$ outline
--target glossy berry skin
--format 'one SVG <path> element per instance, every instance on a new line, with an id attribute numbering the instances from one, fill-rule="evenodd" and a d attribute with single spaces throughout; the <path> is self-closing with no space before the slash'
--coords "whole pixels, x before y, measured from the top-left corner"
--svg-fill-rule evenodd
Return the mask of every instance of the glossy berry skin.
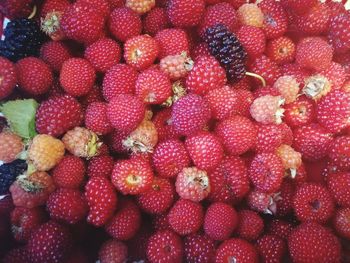
<path id="1" fill-rule="evenodd" d="M 349 14 L 345 13 L 341 14 L 337 12 L 337 16 L 333 17 L 330 24 L 329 29 L 329 33 L 328 37 L 334 48 L 335 52 L 344 53 L 350 49 L 350 44 L 348 36 L 349 36 L 349 32 L 348 28 L 350 23 L 350 18 Z"/>
<path id="2" fill-rule="evenodd" d="M 299 127 L 304 125 L 309 124 L 314 120 L 316 116 L 315 111 L 315 104 L 312 99 L 308 98 L 305 96 L 299 96 L 295 101 L 284 106 L 285 111 L 284 114 L 284 121 L 291 127 Z"/>
<path id="3" fill-rule="evenodd" d="M 78 157 L 71 155 L 66 155 L 54 168 L 51 174 L 55 184 L 57 187 L 77 189 L 82 183 L 84 179 L 86 169 L 83 160 Z"/>
<path id="4" fill-rule="evenodd" d="M 214 241 L 206 235 L 196 234 L 192 234 L 194 235 L 189 235 L 185 237 L 184 244 L 184 251 L 185 257 L 187 262 L 192 263 L 198 263 L 202 262 L 205 263 L 209 263 L 213 261 L 215 256 L 215 252 Z"/>
<path id="5" fill-rule="evenodd" d="M 333 225 L 338 235 L 339 235 L 345 238 L 349 239 L 350 235 L 350 208 L 339 208 L 336 213 L 333 221 Z"/>
<path id="6" fill-rule="evenodd" d="M 304 1 L 300 0 L 288 0 L 283 3 L 283 5 L 284 7 L 288 9 L 288 8 L 290 9 L 299 15 L 305 14 L 308 10 L 316 5 L 318 1 L 314 0 L 308 0 Z"/>
<path id="7" fill-rule="evenodd" d="M 158 137 L 159 142 L 170 139 L 177 139 L 179 136 L 175 130 L 173 125 L 172 124 L 171 115 L 172 109 L 168 108 L 165 108 L 155 113 L 153 118 L 152 120 L 157 129 Z"/>
<path id="8" fill-rule="evenodd" d="M 238 217 L 237 213 L 234 208 L 227 204 L 218 202 L 210 205 L 205 214 L 204 223 L 203 227 L 206 234 L 211 238 L 215 240 L 224 240 L 229 238 L 234 230 L 238 224 Z"/>
<path id="9" fill-rule="evenodd" d="M 298 188 L 295 194 L 293 204 L 294 202 L 294 207 L 295 213 L 297 217 L 300 221 L 313 221 L 322 223 L 327 221 L 332 215 L 334 210 L 334 204 L 331 195 L 328 190 L 324 187 L 319 185 L 310 183 L 306 183 Z"/>
<path id="10" fill-rule="evenodd" d="M 68 229 L 64 226 L 54 221 L 49 221 L 38 228 L 33 232 L 27 244 L 27 251 L 30 262 L 34 262 L 36 263 L 48 261 L 55 263 L 61 262 L 67 258 L 72 247 L 72 237 Z M 45 247 L 45 250 L 42 248 Z"/>
<path id="11" fill-rule="evenodd" d="M 280 107 L 284 104 L 285 100 L 280 96 L 267 95 L 263 95 L 255 99 L 252 104 L 250 108 L 250 112 L 252 117 L 258 122 L 264 124 L 279 124 L 283 123 L 281 118 L 283 115 L 284 109 Z"/>
<path id="12" fill-rule="evenodd" d="M 217 248 L 215 262 L 219 263 L 223 263 L 228 262 L 232 259 L 238 260 L 237 261 L 237 262 L 248 263 L 255 263 L 259 262 L 258 255 L 258 254 L 254 246 L 248 242 L 242 239 L 238 238 L 232 238 L 226 240 Z"/>
<path id="13" fill-rule="evenodd" d="M 84 57 L 92 64 L 96 71 L 101 72 L 105 72 L 120 61 L 121 57 L 121 49 L 118 43 L 113 40 L 109 38 L 102 38 L 87 47 L 84 53 Z"/>
<path id="14" fill-rule="evenodd" d="M 259 124 L 261 125 L 257 125 L 258 132 L 257 133 L 256 143 L 254 149 L 257 153 L 262 153 L 275 152 L 278 147 L 283 143 L 283 133 L 282 129 L 280 125 L 272 124 Z"/>
<path id="15" fill-rule="evenodd" d="M 7 131 L 5 131 L 0 133 L 0 160 L 5 163 L 10 163 L 16 160 L 18 155 L 24 150 L 24 146 L 22 140 L 22 138 L 14 133 Z"/>
<path id="16" fill-rule="evenodd" d="M 334 90 L 321 99 L 317 105 L 316 113 L 318 122 L 332 133 L 338 133 L 348 125 L 347 121 L 350 116 L 350 95 L 340 90 Z"/>
<path id="17" fill-rule="evenodd" d="M 136 97 L 132 95 L 126 94 L 120 94 L 116 96 L 109 102 L 107 112 L 107 116 L 110 122 L 115 129 L 126 132 L 130 132 L 136 128 L 140 124 L 144 117 L 145 113 L 145 109 L 143 103 Z"/>
<path id="18" fill-rule="evenodd" d="M 104 77 L 102 86 L 103 96 L 106 101 L 110 101 L 113 97 L 119 94 L 133 94 L 135 91 L 135 86 L 138 74 L 138 72 L 132 67 L 128 65 L 124 64 L 117 64 L 109 69 L 106 73 Z"/>
<path id="19" fill-rule="evenodd" d="M 255 4 L 245 3 L 238 8 L 237 12 L 238 18 L 241 24 L 244 25 L 259 27 L 262 27 L 264 18 L 264 16 L 260 8 Z"/>
<path id="20" fill-rule="evenodd" d="M 123 242 L 111 239 L 103 243 L 99 251 L 98 256 L 100 262 L 103 263 L 113 262 L 118 263 L 124 262 L 127 260 L 128 256 L 128 248 Z"/>
<path id="21" fill-rule="evenodd" d="M 294 131 L 294 140 L 293 147 L 296 151 L 300 152 L 305 159 L 312 160 L 317 160 L 325 157 L 328 153 L 329 148 L 331 143 L 333 139 L 331 133 L 327 132 L 324 128 L 317 124 L 313 123 L 312 124 L 306 125 L 299 128 Z"/>
<path id="22" fill-rule="evenodd" d="M 127 40 L 124 45 L 124 58 L 127 64 L 132 66 L 138 70 L 146 69 L 153 64 L 158 55 L 159 49 L 157 41 L 149 35 L 141 35 L 134 37 Z"/>
<path id="23" fill-rule="evenodd" d="M 74 224 L 86 217 L 88 211 L 88 207 L 85 199 L 83 195 L 79 190 L 71 189 L 67 189 L 61 188 L 52 193 L 49 198 L 47 202 L 47 208 L 49 212 L 51 218 L 60 221 L 66 222 L 70 224 Z"/>
<path id="24" fill-rule="evenodd" d="M 183 256 L 183 246 L 181 238 L 177 234 L 170 230 L 161 230 L 152 235 L 149 239 L 147 243 L 147 258 L 151 263 L 162 262 L 168 262 L 181 263 Z"/>
<path id="25" fill-rule="evenodd" d="M 332 164 L 336 166 L 338 170 L 342 171 L 346 171 L 350 167 L 350 163 L 349 152 L 350 141 L 348 136 L 340 136 L 336 138 L 335 138 L 331 145 L 329 149 L 329 157 L 332 162 Z"/>
<path id="26" fill-rule="evenodd" d="M 266 49 L 267 56 L 274 61 L 279 64 L 289 63 L 293 61 L 295 56 L 295 50 L 296 48 L 294 43 L 290 38 L 283 36 L 272 40 L 268 42 Z"/>
<path id="27" fill-rule="evenodd" d="M 257 57 L 251 65 L 250 67 L 250 71 L 262 76 L 262 77 L 266 80 L 267 84 L 271 85 L 281 76 L 281 72 L 280 69 L 275 61 L 271 60 L 270 58 L 265 55 L 260 55 L 262 56 Z"/>
<path id="28" fill-rule="evenodd" d="M 168 179 L 155 177 L 152 183 L 152 187 L 144 193 L 138 195 L 137 200 L 138 204 L 142 210 L 148 213 L 155 214 L 159 214 L 165 212 L 170 208 L 173 203 L 174 198 L 175 194 L 175 191 L 174 187 Z"/>
<path id="29" fill-rule="evenodd" d="M 14 88 L 17 83 L 17 75 L 15 65 L 9 60 L 1 56 L 0 61 L 1 68 L 0 72 L 0 76 L 2 80 L 0 84 L 0 99 L 4 99 L 6 97 L 11 94 Z"/>
<path id="30" fill-rule="evenodd" d="M 221 161 L 223 159 L 224 151 L 219 138 L 212 134 L 207 132 L 203 132 L 196 135 L 186 138 L 185 145 L 190 157 L 197 168 L 209 171 L 215 168 Z"/>
<path id="31" fill-rule="evenodd" d="M 257 240 L 257 249 L 264 263 L 273 263 L 282 261 L 287 249 L 286 243 L 284 240 L 277 236 L 273 235 L 268 235 L 268 234 L 261 237 Z"/>
<path id="32" fill-rule="evenodd" d="M 189 73 L 186 79 L 186 86 L 189 91 L 199 95 L 203 95 L 209 91 L 214 89 L 221 88 L 227 81 L 225 72 L 224 68 L 221 67 L 219 63 L 214 57 L 210 56 L 201 56 L 196 59 L 193 69 Z"/>
<path id="33" fill-rule="evenodd" d="M 293 227 L 292 224 L 286 221 L 279 219 L 273 219 L 270 223 L 268 227 L 268 232 L 269 234 L 277 236 L 285 240 L 287 239 Z"/>
<path id="34" fill-rule="evenodd" d="M 116 163 L 113 169 L 112 176 L 111 175 L 112 182 L 117 189 L 124 194 L 130 194 L 134 195 L 146 192 L 152 186 L 153 176 L 153 172 L 147 160 L 135 160 L 131 159 L 129 160 L 121 160 Z"/>
<path id="35" fill-rule="evenodd" d="M 336 236 L 332 234 L 330 230 L 316 223 L 303 223 L 292 230 L 292 231 L 288 238 L 288 246 L 291 257 L 294 262 L 316 262 L 325 263 L 330 261 L 336 262 L 340 262 L 340 251 L 341 249 L 339 241 Z"/>
<path id="36" fill-rule="evenodd" d="M 172 94 L 172 90 L 171 83 L 169 77 L 165 73 L 158 69 L 147 69 L 139 74 L 136 81 L 135 90 L 136 96 L 146 104 L 160 104 L 166 101 Z"/>
<path id="37" fill-rule="evenodd" d="M 200 201 L 207 197 L 210 192 L 210 183 L 209 178 L 206 172 L 195 167 L 185 167 L 177 176 L 175 185 L 176 187 L 176 191 L 180 197 L 186 199 L 196 202 Z"/>
<path id="38" fill-rule="evenodd" d="M 184 145 L 181 141 L 177 140 L 170 139 L 159 143 L 156 147 L 152 156 L 153 166 L 157 173 L 162 177 L 174 177 L 184 168 L 190 165 L 190 159 L 188 154 Z"/>
<path id="39" fill-rule="evenodd" d="M 116 213 L 108 223 L 105 227 L 106 232 L 111 236 L 116 239 L 123 240 L 128 240 L 135 236 L 140 227 L 141 223 L 141 214 L 139 209 L 134 202 L 128 199 L 120 201 L 118 208 L 119 207 Z"/>
<path id="40" fill-rule="evenodd" d="M 169 27 L 169 21 L 166 12 L 165 8 L 160 7 L 156 7 L 151 10 L 151 11 L 147 13 L 143 21 L 143 24 L 145 33 L 149 34 L 149 35 L 153 36 L 158 32 L 164 29 Z"/>
<path id="41" fill-rule="evenodd" d="M 108 119 L 107 114 L 108 104 L 103 102 L 94 102 L 90 104 L 89 104 L 86 110 L 85 115 L 85 122 L 86 128 L 87 128 L 92 131 L 99 135 L 102 135 L 110 133 L 113 129 L 111 124 Z"/>
<path id="42" fill-rule="evenodd" d="M 40 58 L 51 67 L 51 69 L 55 71 L 55 72 L 59 72 L 64 62 L 72 57 L 71 51 L 70 50 L 68 46 L 62 42 L 56 41 L 48 41 L 41 46 L 40 53 Z"/>
<path id="43" fill-rule="evenodd" d="M 184 30 L 175 28 L 171 28 L 169 29 L 165 29 L 160 31 L 156 34 L 155 39 L 158 43 L 159 47 L 159 54 L 158 56 L 160 59 L 170 55 L 178 55 L 182 53 L 182 52 L 186 52 L 186 54 L 189 54 L 189 42 L 187 34 Z"/>
<path id="44" fill-rule="evenodd" d="M 108 155 L 101 155 L 93 158 L 89 160 L 87 168 L 87 173 L 88 177 L 92 177 L 99 176 L 109 178 L 111 175 L 113 169 L 114 163 L 114 161 L 112 157 Z"/>
<path id="45" fill-rule="evenodd" d="M 257 27 L 251 26 L 243 25 L 239 30 L 237 33 L 237 36 L 242 45 L 245 49 L 248 55 L 252 57 L 256 57 L 260 55 L 265 51 L 266 41 L 265 35 L 263 30 Z"/>
<path id="46" fill-rule="evenodd" d="M 190 135 L 194 134 L 204 128 L 204 127 L 211 116 L 210 110 L 207 101 L 198 95 L 194 94 L 190 94 L 181 98 L 173 105 L 172 110 L 171 118 L 174 129 L 178 134 L 183 135 Z"/>
<path id="47" fill-rule="evenodd" d="M 248 240 L 252 241 L 257 239 L 263 231 L 264 227 L 264 223 L 263 219 L 259 216 L 259 214 L 253 211 L 249 210 L 242 210 L 238 212 L 238 221 L 239 221 L 236 232 L 239 237 Z"/>
<path id="48" fill-rule="evenodd" d="M 85 197 L 87 201 L 89 208 L 89 213 L 86 221 L 95 226 L 99 227 L 105 225 L 112 216 L 117 206 L 118 199 L 114 188 L 111 182 L 107 179 L 103 177 L 96 176 L 89 179 L 89 180 L 85 186 Z"/>
<path id="49" fill-rule="evenodd" d="M 342 173 L 335 173 L 327 176 L 329 176 L 329 177 L 327 181 L 327 185 L 330 192 L 335 202 L 339 205 L 343 207 L 348 207 L 350 204 L 350 192 L 348 187 L 349 181 L 350 183 L 349 177 L 349 173 L 345 172 L 340 172 Z"/>
<path id="50" fill-rule="evenodd" d="M 116 39 L 124 43 L 127 39 L 140 35 L 142 27 L 141 19 L 138 14 L 129 8 L 123 7 L 121 8 L 115 8 L 111 14 L 108 21 L 108 26 L 111 33 Z"/>
<path id="51" fill-rule="evenodd" d="M 53 82 L 53 78 L 51 70 L 47 64 L 41 60 L 37 58 L 33 57 L 28 57 L 20 60 L 16 63 L 17 79 L 18 83 L 23 91 L 33 95 L 40 95 L 46 93 L 49 89 Z"/>
<path id="52" fill-rule="evenodd" d="M 273 192 L 277 191 L 280 187 L 283 179 L 284 173 L 284 168 L 281 159 L 276 155 L 272 153 L 263 153 L 261 154 L 257 154 L 254 158 L 249 168 L 249 177 L 255 187 L 262 191 L 269 192 Z"/>
<path id="53" fill-rule="evenodd" d="M 226 150 L 231 154 L 238 155 L 247 152 L 254 144 L 256 139 L 257 131 L 255 126 L 252 121 L 245 117 L 241 116 L 233 116 L 229 118 L 218 123 L 218 124 L 215 130 L 216 135 L 222 140 L 222 143 Z"/>
<path id="54" fill-rule="evenodd" d="M 198 25 L 204 12 L 205 8 L 205 2 L 202 0 L 196 0 L 192 1 L 184 0 L 170 0 L 167 7 L 167 13 L 170 20 L 174 27 L 189 27 Z"/>
<path id="55" fill-rule="evenodd" d="M 168 214 L 168 221 L 172 229 L 177 233 L 182 236 L 195 233 L 199 230 L 203 223 L 204 214 L 202 206 L 200 203 L 196 203 L 189 200 L 183 199 L 179 199 L 173 206 L 170 210 Z M 185 217 L 188 220 L 184 220 Z"/>

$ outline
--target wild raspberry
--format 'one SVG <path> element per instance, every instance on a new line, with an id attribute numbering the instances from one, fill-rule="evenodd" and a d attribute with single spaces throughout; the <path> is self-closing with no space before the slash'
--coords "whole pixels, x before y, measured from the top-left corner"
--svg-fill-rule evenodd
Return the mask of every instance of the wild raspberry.
<path id="1" fill-rule="evenodd" d="M 101 155 L 93 158 L 89 160 L 89 161 L 87 169 L 87 174 L 89 177 L 93 177 L 98 176 L 109 178 L 112 172 L 114 161 L 112 157 L 108 155 Z"/>
<path id="2" fill-rule="evenodd" d="M 79 188 L 83 182 L 86 168 L 83 160 L 75 156 L 67 155 L 56 165 L 52 172 L 52 177 L 57 187 L 66 188 Z"/>
<path id="3" fill-rule="evenodd" d="M 143 14 L 149 12 L 155 5 L 156 0 L 145 0 L 141 1 L 135 0 L 126 0 L 125 6 L 133 10 L 139 14 Z"/>
<path id="4" fill-rule="evenodd" d="M 238 114 L 246 117 L 250 117 L 250 107 L 253 101 L 254 101 L 254 97 L 251 91 L 250 90 L 240 89 L 242 88 L 235 90 L 238 98 L 240 107 L 238 109 Z"/>
<path id="5" fill-rule="evenodd" d="M 274 88 L 278 90 L 281 95 L 284 99 L 286 104 L 293 102 L 297 99 L 299 91 L 299 85 L 296 79 L 292 76 L 288 76 L 284 75 L 286 76 L 279 77 L 274 84 Z"/>
<path id="6" fill-rule="evenodd" d="M 214 241 L 206 235 L 198 234 L 193 234 L 185 237 L 184 244 L 184 252 L 187 262 L 192 263 L 207 262 L 211 262 L 213 261 L 215 256 L 215 252 Z"/>
<path id="7" fill-rule="evenodd" d="M 249 56 L 254 57 L 256 57 L 264 53 L 266 44 L 266 40 L 265 35 L 262 29 L 252 26 L 243 25 L 239 30 L 237 33 L 237 36 L 239 40 Z"/>
<path id="8" fill-rule="evenodd" d="M 151 11 L 147 13 L 144 19 L 143 24 L 145 33 L 149 34 L 153 36 L 163 29 L 168 28 L 170 23 L 166 13 L 165 9 L 160 7 L 156 7 L 151 10 Z"/>
<path id="9" fill-rule="evenodd" d="M 189 54 L 189 42 L 187 34 L 184 30 L 175 28 L 171 28 L 169 29 L 165 29 L 160 31 L 156 34 L 155 39 L 158 43 L 159 47 L 159 54 L 158 56 L 160 59 L 165 57 L 169 55 L 178 55 L 182 53 L 183 52 L 187 52 L 185 53 Z"/>
<path id="10" fill-rule="evenodd" d="M 204 0 L 195 0 L 191 1 L 183 0 L 170 0 L 167 7 L 167 13 L 170 20 L 172 24 L 176 27 L 189 27 L 198 25 L 204 12 L 205 8 L 205 4 Z"/>
<path id="11" fill-rule="evenodd" d="M 343 53 L 347 52 L 350 48 L 350 43 L 349 39 L 350 33 L 349 29 L 350 21 L 350 15 L 347 13 L 341 13 L 343 14 L 338 14 L 333 18 L 332 19 L 329 28 L 329 33 L 328 37 L 333 46 L 336 53 Z"/>
<path id="12" fill-rule="evenodd" d="M 277 149 L 276 154 L 281 158 L 284 168 L 287 169 L 291 169 L 295 173 L 297 169 L 301 166 L 302 162 L 302 157 L 300 153 L 294 150 L 291 146 L 284 144 L 283 144 Z"/>
<path id="13" fill-rule="evenodd" d="M 282 107 L 280 106 L 284 104 L 284 99 L 283 99 L 279 96 L 275 96 L 267 95 L 258 98 L 254 100 L 250 108 L 250 112 L 253 118 L 257 121 L 261 123 L 266 124 L 273 123 L 278 124 L 282 123 L 282 119 L 281 118 L 283 115 L 284 109 L 280 108 Z"/>
<path id="14" fill-rule="evenodd" d="M 334 62 L 332 62 L 330 66 L 326 69 L 320 72 L 320 74 L 324 76 L 329 80 L 332 87 L 335 88 L 341 87 L 344 83 L 347 75 L 346 70 L 344 66 L 338 63 Z"/>
<path id="15" fill-rule="evenodd" d="M 0 133 L 0 160 L 5 163 L 9 163 L 15 160 L 20 153 L 21 153 L 24 148 L 24 145 L 22 141 L 22 138 L 15 134 L 11 132 L 7 131 L 4 131 Z"/>
<path id="16" fill-rule="evenodd" d="M 258 254 L 255 247 L 244 239 L 236 238 L 232 238 L 226 240 L 217 248 L 215 262 L 218 263 L 223 263 L 228 262 L 232 259 L 236 260 L 238 262 L 246 262 L 257 263 L 258 261 Z"/>
<path id="17" fill-rule="evenodd" d="M 176 184 L 176 191 L 180 197 L 186 199 L 196 202 L 200 201 L 207 197 L 210 192 L 210 182 L 206 171 L 200 170 L 195 167 L 187 167 L 182 170 L 177 176 L 175 186 Z"/>
<path id="18" fill-rule="evenodd" d="M 295 12 L 299 15 L 301 15 L 305 13 L 310 9 L 315 6 L 318 2 L 317 0 L 309 0 L 303 1 L 305 0 L 287 0 L 282 3 L 285 8 L 288 9 L 288 8 Z"/>
<path id="19" fill-rule="evenodd" d="M 127 260 L 128 256 L 128 248 L 123 242 L 111 239 L 102 244 L 101 248 L 99 250 L 98 258 L 101 263 L 114 262 L 112 261 L 119 262 L 123 262 Z"/>
<path id="20" fill-rule="evenodd" d="M 257 131 L 256 143 L 254 149 L 257 153 L 275 152 L 278 147 L 283 143 L 283 132 L 281 126 L 282 125 L 270 124 L 259 124 L 261 125 L 257 125 L 258 133 Z"/>
<path id="21" fill-rule="evenodd" d="M 248 240 L 252 241 L 257 239 L 263 231 L 264 227 L 264 222 L 260 215 L 257 213 L 253 211 L 249 210 L 242 210 L 238 212 L 238 217 L 239 221 L 237 229 L 237 233 L 239 237 Z"/>
<path id="22" fill-rule="evenodd" d="M 257 240 L 257 249 L 261 257 L 264 261 L 265 262 L 279 262 L 283 260 L 283 257 L 286 252 L 287 248 L 286 243 L 284 240 L 277 236 L 273 235 L 264 235 Z"/>
<path id="23" fill-rule="evenodd" d="M 335 215 L 333 222 L 333 226 L 335 229 L 338 235 L 339 235 L 347 239 L 350 237 L 350 219 L 349 221 L 350 213 L 350 208 L 342 208 L 338 209 Z"/>
<path id="24" fill-rule="evenodd" d="M 272 60 L 268 57 L 264 55 L 261 55 L 254 60 L 250 67 L 251 72 L 253 72 L 263 77 L 265 80 L 267 84 L 271 85 L 282 75 L 281 71 L 276 62 Z"/>
<path id="25" fill-rule="evenodd" d="M 183 53 L 179 55 L 171 55 L 166 57 L 162 59 L 161 60 L 159 65 L 161 70 L 167 74 L 172 80 L 177 80 L 186 76 L 189 70 L 190 71 L 193 67 L 193 61 L 188 57 L 187 57 L 186 53 Z"/>
<path id="26" fill-rule="evenodd" d="M 294 43 L 290 38 L 283 36 L 278 38 L 270 40 L 267 45 L 266 49 L 266 53 L 269 58 L 274 61 L 278 64 L 281 64 L 293 62 L 293 61 L 295 57 L 295 52 L 296 48 Z"/>
<path id="27" fill-rule="evenodd" d="M 335 173 L 327 176 L 329 176 L 327 183 L 328 188 L 334 199 L 337 204 L 344 207 L 348 207 L 350 203 L 350 192 L 348 187 L 347 187 L 350 181 L 349 178 L 349 173 L 345 172 L 338 172 L 340 173 Z"/>
<path id="28" fill-rule="evenodd" d="M 72 56 L 71 52 L 69 48 L 65 43 L 57 41 L 48 41 L 41 46 L 40 52 L 40 56 L 54 71 L 59 72 L 64 62 L 72 57 Z"/>
<path id="29" fill-rule="evenodd" d="M 239 21 L 244 25 L 246 25 L 258 27 L 263 27 L 264 15 L 258 5 L 254 4 L 250 4 L 246 3 L 239 7 L 237 11 Z"/>

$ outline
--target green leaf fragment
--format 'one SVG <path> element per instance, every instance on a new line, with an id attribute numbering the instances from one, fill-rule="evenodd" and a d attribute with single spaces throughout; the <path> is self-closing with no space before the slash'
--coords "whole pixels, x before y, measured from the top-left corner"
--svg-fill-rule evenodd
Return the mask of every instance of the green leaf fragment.
<path id="1" fill-rule="evenodd" d="M 10 127 L 11 131 L 15 133 L 24 139 L 31 139 L 37 134 L 35 128 L 35 117 L 37 108 L 39 104 L 33 99 L 27 99 L 21 100 L 9 101 L 3 104 L 0 109 L 2 113 L 5 117 Z"/>

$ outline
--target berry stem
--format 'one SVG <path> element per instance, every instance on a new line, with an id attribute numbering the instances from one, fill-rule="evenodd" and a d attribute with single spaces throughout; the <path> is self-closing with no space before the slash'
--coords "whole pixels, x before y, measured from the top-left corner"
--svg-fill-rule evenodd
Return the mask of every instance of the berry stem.
<path id="1" fill-rule="evenodd" d="M 244 73 L 248 76 L 256 78 L 260 80 L 264 88 L 266 86 L 266 82 L 264 78 L 261 76 L 255 73 L 249 72 Z"/>
<path id="2" fill-rule="evenodd" d="M 35 5 L 34 4 L 33 9 L 31 13 L 28 17 L 28 19 L 31 19 L 36 15 L 37 11 L 37 6 Z"/>

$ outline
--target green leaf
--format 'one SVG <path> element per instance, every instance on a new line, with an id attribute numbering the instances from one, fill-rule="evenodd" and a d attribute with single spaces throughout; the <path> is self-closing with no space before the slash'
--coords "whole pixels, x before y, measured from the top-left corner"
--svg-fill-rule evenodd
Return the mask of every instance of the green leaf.
<path id="1" fill-rule="evenodd" d="M 1 106 L 1 111 L 7 120 L 9 124 L 12 131 L 24 139 L 28 140 L 32 138 L 37 134 L 35 130 L 35 119 L 36 111 L 38 107 L 38 103 L 33 99 L 27 99 L 23 100 L 8 101 Z"/>

